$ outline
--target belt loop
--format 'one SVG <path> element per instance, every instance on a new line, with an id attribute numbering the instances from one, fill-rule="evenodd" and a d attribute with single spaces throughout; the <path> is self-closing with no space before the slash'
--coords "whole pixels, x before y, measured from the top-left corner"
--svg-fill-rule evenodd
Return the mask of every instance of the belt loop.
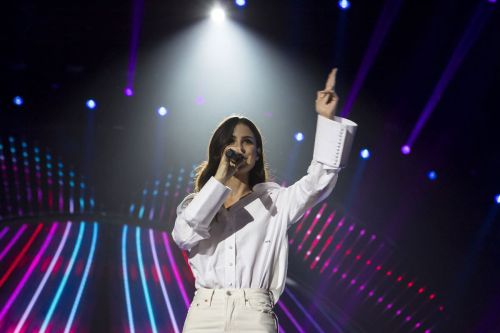
<path id="1" fill-rule="evenodd" d="M 243 290 L 243 294 L 245 302 L 245 304 L 248 300 L 247 294 L 247 290 L 245 288 L 241 289 Z"/>

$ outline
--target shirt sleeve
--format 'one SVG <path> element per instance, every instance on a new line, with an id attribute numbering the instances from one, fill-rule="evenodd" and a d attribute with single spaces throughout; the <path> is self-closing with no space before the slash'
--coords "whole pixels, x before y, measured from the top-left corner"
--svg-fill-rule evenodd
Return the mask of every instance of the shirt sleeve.
<path id="1" fill-rule="evenodd" d="M 322 116 L 318 115 L 313 158 L 305 176 L 290 186 L 281 190 L 279 194 L 278 203 L 281 214 L 285 214 L 288 229 L 294 223 L 298 221 L 308 208 L 312 207 L 330 195 L 336 183 L 340 170 L 346 166 L 348 157 L 357 126 L 354 122 L 344 118 L 336 117 L 332 120 Z"/>
<path id="2" fill-rule="evenodd" d="M 210 225 L 215 216 L 231 191 L 231 189 L 222 184 L 213 177 L 211 177 L 199 192 L 190 194 L 181 202 L 177 208 L 177 215 L 172 233 L 173 241 L 183 250 L 190 250 L 202 240 L 210 237 Z"/>

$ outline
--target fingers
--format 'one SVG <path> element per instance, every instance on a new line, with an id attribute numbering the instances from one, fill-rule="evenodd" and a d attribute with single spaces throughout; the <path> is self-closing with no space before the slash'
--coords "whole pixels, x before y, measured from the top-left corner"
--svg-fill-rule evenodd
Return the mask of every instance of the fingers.
<path id="1" fill-rule="evenodd" d="M 331 91 L 334 89 L 336 81 L 336 78 L 337 68 L 334 68 L 330 73 L 326 82 L 325 87 L 325 91 Z"/>
<path id="2" fill-rule="evenodd" d="M 232 150 L 239 154 L 243 154 L 239 148 L 232 146 L 229 145 L 224 148 L 223 155 L 224 162 L 231 168 L 239 169 L 237 168 L 239 168 L 246 163 L 246 159 L 242 159 L 238 161 L 236 161 L 226 156 L 227 151 L 231 149 Z"/>
<path id="3" fill-rule="evenodd" d="M 322 90 L 324 91 L 318 91 L 317 93 L 317 97 L 316 101 L 323 102 L 327 104 L 331 103 L 330 102 L 338 100 L 338 97 L 334 91 L 328 91 Z"/>

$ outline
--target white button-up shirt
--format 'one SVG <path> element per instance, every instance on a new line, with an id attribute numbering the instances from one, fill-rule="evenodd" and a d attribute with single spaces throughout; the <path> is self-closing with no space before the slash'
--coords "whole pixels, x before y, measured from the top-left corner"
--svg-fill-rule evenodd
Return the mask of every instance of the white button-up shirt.
<path id="1" fill-rule="evenodd" d="M 181 249 L 189 251 L 189 263 L 195 278 L 195 288 L 264 288 L 272 291 L 276 303 L 284 289 L 288 263 L 288 245 L 287 230 L 294 223 L 300 220 L 305 211 L 327 197 L 334 187 L 341 167 L 345 166 L 357 125 L 349 120 L 338 117 L 332 120 L 318 115 L 317 126 L 313 158 L 306 175 L 289 187 L 284 187 L 272 182 L 261 183 L 254 186 L 251 193 L 243 197 L 227 210 L 223 205 L 231 190 L 212 176 L 199 192 L 188 195 L 177 208 L 177 216 L 172 234 L 174 240 Z"/>

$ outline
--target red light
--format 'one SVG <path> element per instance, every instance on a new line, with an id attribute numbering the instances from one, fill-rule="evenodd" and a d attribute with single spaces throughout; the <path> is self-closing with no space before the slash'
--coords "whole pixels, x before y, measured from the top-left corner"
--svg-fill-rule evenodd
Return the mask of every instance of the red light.
<path id="1" fill-rule="evenodd" d="M 431 294 L 429 297 L 430 301 L 431 300 L 435 298 L 435 294 Z"/>
<path id="2" fill-rule="evenodd" d="M 361 258 L 360 254 L 359 256 L 358 254 L 356 257 L 356 260 L 360 260 Z"/>
<path id="3" fill-rule="evenodd" d="M 393 275 L 392 274 L 392 272 L 391 271 L 387 271 L 386 275 L 389 276 Z"/>
<path id="4" fill-rule="evenodd" d="M 350 254 L 351 254 L 351 250 L 350 249 L 346 251 L 345 254 L 346 256 Z"/>
<path id="5" fill-rule="evenodd" d="M 376 267 L 376 270 L 379 271 L 381 270 L 381 266 L 380 265 Z"/>
<path id="6" fill-rule="evenodd" d="M 424 288 L 420 288 L 418 291 L 419 294 L 423 293 L 425 289 Z"/>
<path id="7" fill-rule="evenodd" d="M 371 264 L 371 260 L 367 260 L 366 263 L 366 265 L 370 265 Z"/>
<path id="8" fill-rule="evenodd" d="M 411 288 L 412 287 L 414 283 L 413 282 L 409 282 L 408 284 L 408 288 Z"/>
<path id="9" fill-rule="evenodd" d="M 154 266 L 151 271 L 152 276 L 154 281 L 157 283 L 159 282 L 159 277 L 156 270 L 155 271 Z"/>
<path id="10" fill-rule="evenodd" d="M 397 281 L 397 282 L 401 282 L 403 278 L 401 277 L 403 276 L 398 276 Z"/>

